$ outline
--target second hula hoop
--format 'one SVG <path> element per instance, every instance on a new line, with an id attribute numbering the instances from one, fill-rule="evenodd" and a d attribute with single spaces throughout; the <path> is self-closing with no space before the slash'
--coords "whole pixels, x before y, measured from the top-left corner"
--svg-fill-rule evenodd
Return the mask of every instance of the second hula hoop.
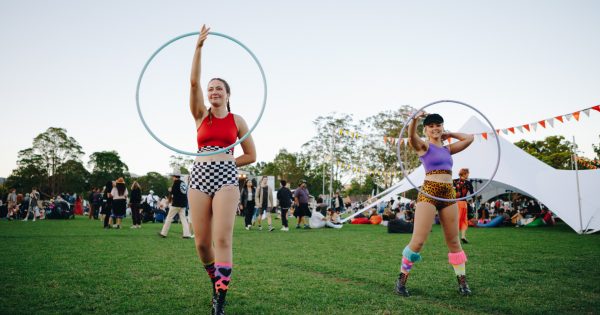
<path id="1" fill-rule="evenodd" d="M 499 135 L 495 135 L 497 147 L 497 159 L 495 168 L 490 179 L 478 190 L 472 194 L 460 198 L 450 199 L 443 198 L 434 196 L 423 191 L 416 186 L 410 179 L 404 167 L 400 152 L 401 139 L 408 124 L 412 120 L 414 120 L 416 114 L 422 111 L 426 108 L 441 103 L 453 103 L 465 106 L 475 111 L 483 117 L 491 127 L 492 132 L 494 132 L 495 128 L 487 117 L 474 107 L 463 102 L 451 100 L 441 100 L 426 105 L 413 113 L 404 123 L 404 125 L 400 133 L 397 148 L 397 155 L 399 163 L 405 179 L 418 191 L 422 194 L 430 198 L 446 202 L 451 202 L 464 200 L 468 199 L 484 190 L 492 181 L 496 174 L 499 166 L 501 154 L 501 148 L 499 140 Z"/>

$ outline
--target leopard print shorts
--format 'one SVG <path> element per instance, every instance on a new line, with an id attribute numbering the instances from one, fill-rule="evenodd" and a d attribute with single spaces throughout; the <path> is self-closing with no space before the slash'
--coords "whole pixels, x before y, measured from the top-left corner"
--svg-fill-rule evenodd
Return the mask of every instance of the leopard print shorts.
<path id="1" fill-rule="evenodd" d="M 425 180 L 421 188 L 421 190 L 430 195 L 441 198 L 450 199 L 456 199 L 456 193 L 452 183 L 444 183 L 432 181 Z M 429 197 L 421 193 L 418 194 L 417 202 L 426 202 L 431 204 L 435 206 L 438 211 L 444 208 L 456 203 L 455 201 L 447 202 L 449 201 L 442 201 L 435 199 Z M 447 172 L 445 171 L 432 171 L 427 173 L 427 175 L 432 174 L 442 174 Z"/>

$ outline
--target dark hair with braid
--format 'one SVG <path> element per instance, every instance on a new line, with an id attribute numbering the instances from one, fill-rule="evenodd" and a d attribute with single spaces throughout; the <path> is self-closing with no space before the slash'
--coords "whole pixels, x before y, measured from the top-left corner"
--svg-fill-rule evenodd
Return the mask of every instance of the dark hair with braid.
<path id="1" fill-rule="evenodd" d="M 230 93 L 231 90 L 229 85 L 224 79 L 220 78 L 212 78 L 209 82 L 209 83 L 215 80 L 222 82 L 224 84 L 227 95 L 230 96 L 231 92 Z M 208 111 L 209 122 L 210 124 L 212 123 L 212 119 L 211 108 L 209 108 Z M 229 99 L 228 97 L 227 106 L 228 112 L 231 112 Z"/>

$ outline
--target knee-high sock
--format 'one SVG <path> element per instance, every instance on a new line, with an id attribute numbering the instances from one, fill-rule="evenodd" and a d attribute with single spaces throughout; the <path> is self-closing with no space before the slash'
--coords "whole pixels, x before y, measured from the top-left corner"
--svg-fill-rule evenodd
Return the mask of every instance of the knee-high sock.
<path id="1" fill-rule="evenodd" d="M 214 282 L 216 270 L 214 260 L 213 262 L 207 263 L 204 264 L 204 267 L 210 279 Z"/>
<path id="2" fill-rule="evenodd" d="M 421 259 L 421 255 L 419 253 L 412 251 L 407 245 L 403 251 L 401 270 L 402 273 L 407 274 L 409 273 L 414 263 L 415 262 L 419 261 Z"/>
<path id="3" fill-rule="evenodd" d="M 466 254 L 462 250 L 461 252 L 453 253 L 448 253 L 448 256 L 449 262 L 452 266 L 457 276 L 462 276 L 466 275 L 466 269 L 465 264 L 467 260 Z"/>
<path id="4" fill-rule="evenodd" d="M 217 262 L 215 265 L 216 269 L 215 274 L 215 288 L 218 293 L 223 293 L 227 292 L 229 283 L 230 283 L 232 270 L 232 263 L 221 263 Z"/>

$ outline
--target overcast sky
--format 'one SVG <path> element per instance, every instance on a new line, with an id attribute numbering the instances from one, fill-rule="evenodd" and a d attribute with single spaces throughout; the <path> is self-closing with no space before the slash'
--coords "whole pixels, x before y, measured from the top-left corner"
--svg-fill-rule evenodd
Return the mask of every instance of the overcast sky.
<path id="1" fill-rule="evenodd" d="M 356 120 L 406 104 L 418 107 L 440 99 L 455 99 L 474 105 L 498 128 L 528 123 L 600 104 L 600 1 L 255 1 L 56 1 L 2 0 L 0 4 L 0 118 L 0 177 L 7 177 L 16 166 L 17 151 L 30 147 L 34 137 L 50 127 L 62 127 L 83 146 L 85 164 L 92 152 L 115 149 L 134 174 L 143 175 L 149 171 L 168 172 L 170 151 L 148 136 L 136 112 L 135 96 L 137 80 L 144 63 L 157 48 L 174 36 L 197 31 L 204 22 L 215 31 L 237 38 L 253 50 L 264 68 L 268 83 L 268 101 L 264 115 L 254 134 L 259 161 L 270 161 L 282 147 L 295 152 L 316 133 L 312 123 L 317 116 L 335 112 L 351 113 Z M 140 91 L 141 109 L 153 131 L 171 145 L 191 152 L 195 147 L 194 123 L 188 108 L 190 66 L 195 38 L 189 37 L 178 41 L 161 52 L 149 67 Z M 256 66 L 247 53 L 230 41 L 212 35 L 207 41 L 203 58 L 203 86 L 212 77 L 222 77 L 230 82 L 232 89 L 232 111 L 241 114 L 251 126 L 256 119 L 262 100 L 262 83 Z M 571 122 L 531 134 L 509 136 L 510 141 L 542 139 L 550 135 L 565 135 L 570 141 L 574 135 L 584 155 L 593 157 L 592 144 L 600 144 L 600 113 L 594 112 L 577 123 Z M 428 109 L 446 114 L 451 130 L 460 127 L 473 112 L 447 104 Z"/>

